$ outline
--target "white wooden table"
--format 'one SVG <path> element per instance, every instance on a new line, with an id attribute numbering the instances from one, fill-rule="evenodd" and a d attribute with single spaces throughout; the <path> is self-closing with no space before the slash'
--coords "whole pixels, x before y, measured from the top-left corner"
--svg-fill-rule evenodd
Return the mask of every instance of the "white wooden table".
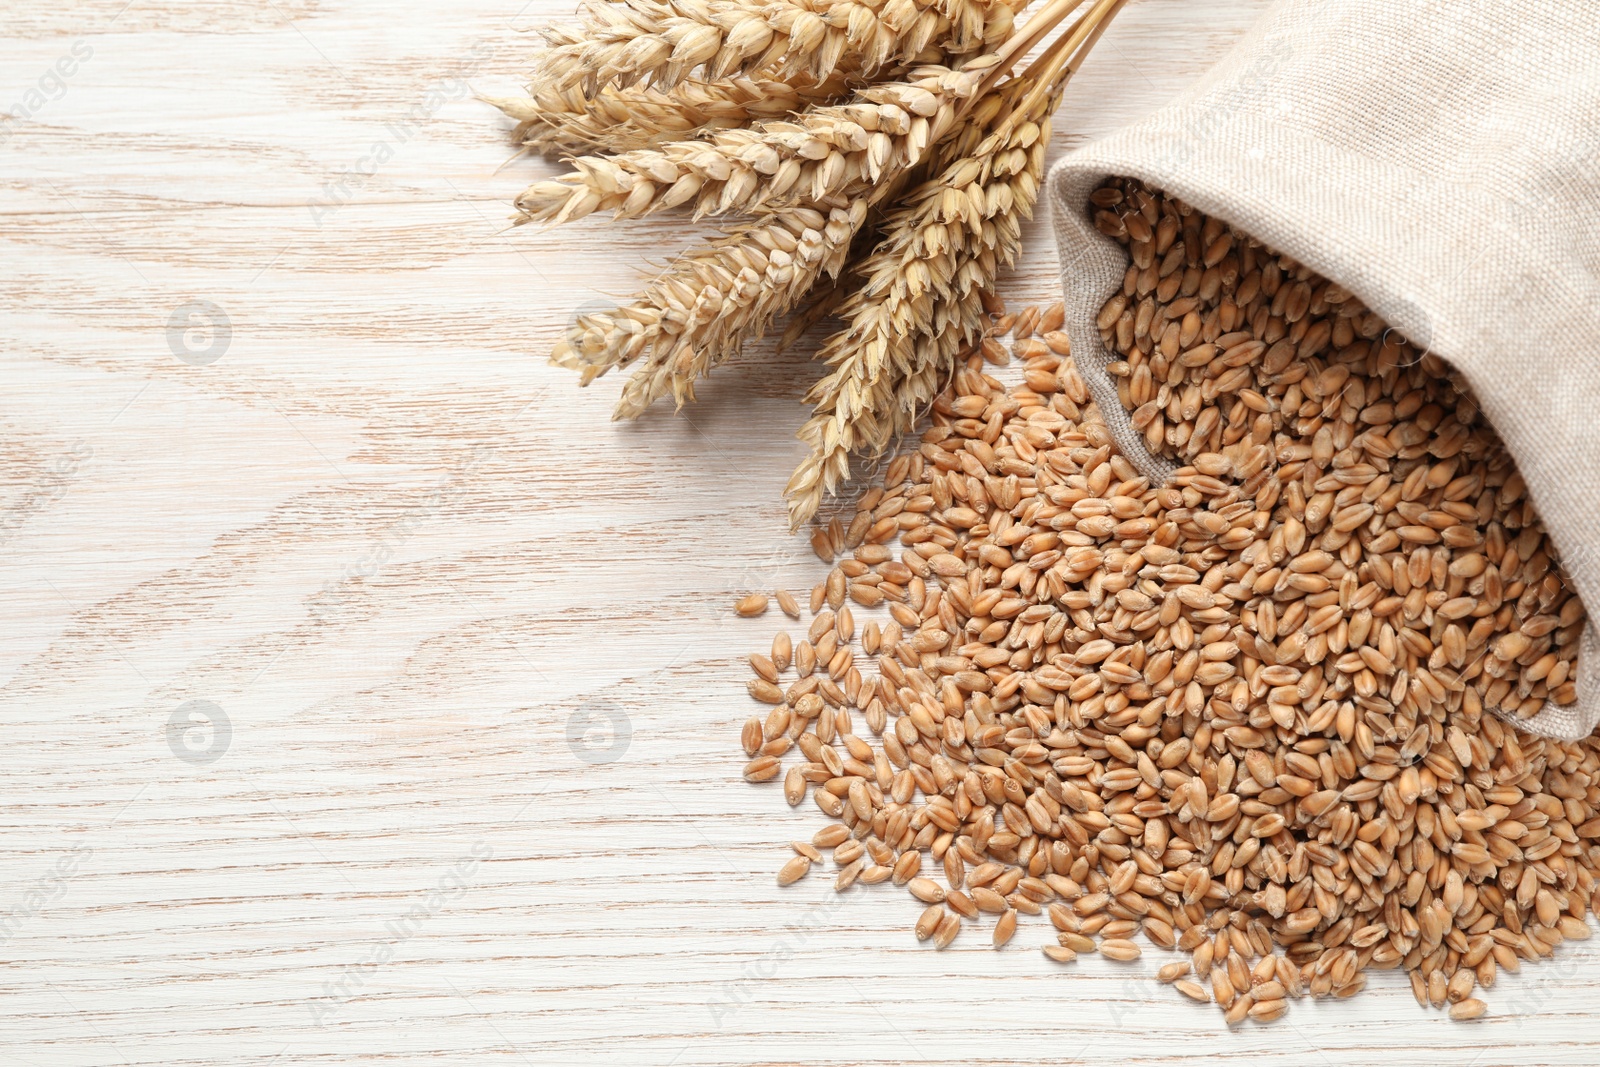
<path id="1" fill-rule="evenodd" d="M 780 891 L 772 872 L 821 820 L 738 778 L 737 726 L 750 711 L 739 656 L 766 643 L 779 617 L 739 621 L 727 609 L 738 590 L 812 585 L 821 566 L 785 529 L 779 492 L 797 456 L 805 357 L 760 351 L 717 374 L 694 409 L 618 428 L 607 421 L 616 381 L 581 391 L 542 357 L 574 307 L 631 291 L 644 264 L 682 244 L 679 219 L 507 231 L 509 198 L 549 164 L 506 160 L 505 121 L 470 94 L 516 91 L 538 26 L 568 0 L 465 0 L 451 5 L 345 0 L 90 0 L 68 5 L 10 3 L 0 15 L 4 287 L 0 411 L 0 784 L 0 1064 L 1157 1063 L 1211 1053 L 1241 1064 L 1595 1064 L 1600 952 L 1584 945 L 1493 990 L 1491 1019 L 1465 1026 L 1419 1010 L 1396 974 L 1354 1002 L 1297 1005 L 1282 1024 L 1237 1030 L 1150 981 L 1161 958 L 1054 966 L 1036 950 L 1050 936 L 1040 921 L 998 953 L 971 933 L 940 953 L 913 940 L 914 902 L 887 886 L 834 896 L 825 876 Z M 1058 123 L 1057 152 L 1146 112 L 1187 82 L 1252 21 L 1263 0 L 1141 0 L 1125 12 L 1073 87 Z M 1014 304 L 1051 298 L 1055 257 L 1038 222 L 1025 260 L 1004 287 Z M 207 708 L 214 727 L 169 728 Z"/>

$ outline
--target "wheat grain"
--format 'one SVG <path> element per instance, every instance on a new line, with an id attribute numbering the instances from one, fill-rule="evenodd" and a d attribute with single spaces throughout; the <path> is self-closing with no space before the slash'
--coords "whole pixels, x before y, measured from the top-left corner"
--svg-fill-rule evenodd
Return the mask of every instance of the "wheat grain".
<path id="1" fill-rule="evenodd" d="M 765 613 L 769 604 L 768 598 L 765 594 L 757 593 L 752 593 L 738 601 L 735 606 L 735 613 L 742 617 L 754 617 Z"/>
<path id="2" fill-rule="evenodd" d="M 992 935 L 992 942 L 995 948 L 1001 947 L 1008 943 L 1015 934 L 1017 923 L 1017 910 L 1005 910 L 998 919 Z"/>
<path id="3" fill-rule="evenodd" d="M 1166 983 L 1173 983 L 1187 975 L 1190 969 L 1190 963 L 1182 961 L 1164 964 L 1158 971 L 1157 980 Z"/>
<path id="4" fill-rule="evenodd" d="M 810 871 L 812 862 L 809 858 L 803 855 L 796 855 L 783 865 L 778 874 L 777 879 L 780 886 L 790 885 L 804 877 Z"/>
<path id="5" fill-rule="evenodd" d="M 751 717 L 744 725 L 741 739 L 744 750 L 748 756 L 754 757 L 758 752 L 765 741 L 762 730 L 761 720 L 757 717 Z"/>
<path id="6" fill-rule="evenodd" d="M 1100 941 L 1099 950 L 1101 954 L 1109 958 L 1120 961 L 1129 961 L 1139 958 L 1141 950 L 1137 943 L 1126 939 L 1116 938 L 1111 938 Z"/>
<path id="7" fill-rule="evenodd" d="M 923 935 L 945 944 L 970 917 L 1048 911 L 1063 960 L 1088 951 L 1131 959 L 1137 933 L 1185 955 L 1159 975 L 1193 1000 L 1217 1002 L 1230 1025 L 1279 1019 L 1292 996 L 1355 996 L 1373 967 L 1407 970 L 1419 1001 L 1471 1018 L 1497 974 L 1589 934 L 1583 917 L 1600 903 L 1600 740 L 1567 743 L 1526 736 L 1495 716 L 1568 695 L 1584 617 L 1508 456 L 1440 364 L 1408 355 L 1374 316 L 1305 270 L 1167 199 L 1124 182 L 1096 198 L 1135 248 L 1127 285 L 1102 320 L 1133 410 L 1154 402 L 1166 423 L 1160 439 L 1185 464 L 1168 487 L 1152 488 L 1114 448 L 1069 360 L 1035 333 L 1054 316 L 1022 310 L 1010 322 L 1025 384 L 1007 392 L 973 353 L 932 406 L 932 425 L 861 502 L 854 550 L 819 588 L 813 632 L 832 658 L 846 650 L 838 613 L 850 588 L 898 586 L 904 599 L 884 600 L 897 636 L 880 627 L 876 670 L 846 702 L 883 726 L 873 745 L 821 714 L 802 742 L 823 759 L 850 836 L 893 854 L 891 877 L 932 905 Z M 924 850 L 938 861 L 944 884 L 925 873 Z"/>

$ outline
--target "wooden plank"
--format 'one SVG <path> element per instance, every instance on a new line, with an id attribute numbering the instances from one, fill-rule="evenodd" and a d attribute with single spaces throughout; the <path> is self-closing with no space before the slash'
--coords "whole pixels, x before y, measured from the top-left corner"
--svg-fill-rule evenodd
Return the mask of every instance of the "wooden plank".
<path id="1" fill-rule="evenodd" d="M 831 1063 L 1163 1062 L 1216 1049 L 1243 1063 L 1591 1064 L 1600 1054 L 1589 1028 L 1600 965 L 1586 945 L 1500 982 L 1491 1019 L 1465 1027 L 1419 1011 L 1394 974 L 1353 1002 L 1296 1006 L 1283 1025 L 1228 1034 L 1214 1010 L 1189 1006 L 1150 980 L 1161 959 L 1055 967 L 1036 951 L 1049 934 L 1033 922 L 1001 953 L 971 931 L 941 954 L 915 943 L 913 902 L 884 886 L 835 897 L 821 876 L 779 891 L 772 873 L 819 821 L 738 780 L 737 726 L 749 712 L 739 657 L 765 644 L 780 618 L 733 619 L 730 602 L 748 588 L 810 588 L 821 566 L 786 530 L 779 492 L 796 460 L 808 359 L 762 347 L 716 374 L 693 410 L 611 425 L 612 380 L 583 391 L 541 357 L 574 308 L 627 291 L 690 236 L 680 219 L 508 230 L 509 199 L 551 164 L 508 158 L 504 122 L 471 94 L 515 91 L 535 43 L 528 30 L 563 12 L 567 0 L 470 0 L 447 7 L 366 0 L 95 0 L 0 12 L 10 123 L 0 155 L 6 300 L 0 417 L 0 701 L 10 756 L 0 774 L 0 1049 L 18 1064 Z M 1074 86 L 1058 119 L 1057 153 L 1159 106 L 1244 30 L 1264 0 L 1141 0 L 1126 11 Z M 1016 303 L 1049 299 L 1056 279 L 1046 228 L 1038 221 L 1004 291 Z M 197 701 L 230 728 L 172 738 Z"/>

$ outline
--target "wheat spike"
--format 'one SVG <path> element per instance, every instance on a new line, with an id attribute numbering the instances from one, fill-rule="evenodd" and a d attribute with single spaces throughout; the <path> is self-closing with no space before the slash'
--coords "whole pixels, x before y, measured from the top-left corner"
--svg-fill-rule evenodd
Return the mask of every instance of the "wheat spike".
<path id="1" fill-rule="evenodd" d="M 586 3 L 580 28 L 563 27 L 549 35 L 551 46 L 540 62 L 540 78 L 556 88 L 581 87 L 588 96 L 607 83 L 622 87 L 642 82 L 668 89 L 695 73 L 711 79 L 761 71 L 782 82 L 804 77 L 821 82 L 840 72 L 871 78 L 893 65 L 926 61 L 931 51 L 945 60 L 995 46 L 1012 32 L 1015 10 L 1006 0 L 892 0 L 878 3 L 823 0 L 622 0 Z"/>
<path id="2" fill-rule="evenodd" d="M 584 385 L 617 366 L 644 359 L 618 404 L 616 418 L 637 416 L 657 397 L 673 391 L 681 403 L 691 398 L 694 378 L 738 350 L 743 341 L 761 334 L 775 317 L 792 309 L 819 280 L 835 276 L 843 265 L 853 237 L 867 218 L 868 203 L 835 201 L 816 206 L 788 208 L 730 228 L 722 236 L 682 256 L 629 306 L 582 317 L 552 354 L 552 362 L 581 371 Z"/>
<path id="3" fill-rule="evenodd" d="M 1020 224 L 1030 216 L 1041 184 L 1052 115 L 1066 84 L 1126 0 L 1101 0 L 1045 51 L 1027 72 L 992 90 L 982 103 L 998 100 L 975 148 L 970 132 L 954 139 L 941 156 L 943 171 L 908 194 L 884 228 L 885 237 L 859 272 L 866 281 L 840 312 L 848 325 L 825 344 L 819 356 L 833 369 L 806 396 L 815 412 L 797 434 L 812 449 L 785 487 L 795 527 L 815 514 L 822 500 L 849 478 L 852 452 L 881 452 L 895 434 L 907 431 L 962 352 L 981 339 L 985 326 L 982 295 L 992 291 L 1000 268 L 1011 263 L 1020 245 Z M 1068 9 L 1072 0 L 1056 0 L 1045 12 Z M 1032 20 L 1018 39 L 1027 39 Z"/>
<path id="4" fill-rule="evenodd" d="M 809 228 L 799 236 L 792 251 L 776 249 L 767 254 L 765 270 L 758 271 L 753 264 L 733 279 L 727 292 L 713 294 L 703 303 L 698 328 L 679 335 L 672 346 L 661 351 L 633 373 L 616 407 L 613 418 L 637 418 L 657 399 L 671 392 L 678 407 L 694 399 L 694 382 L 711 368 L 737 353 L 745 342 L 761 337 L 776 318 L 797 306 L 820 279 L 836 276 L 845 263 L 853 237 L 866 218 L 866 204 L 859 200 L 849 207 L 834 207 L 821 230 Z M 790 209 L 808 213 L 810 208 Z"/>
<path id="5" fill-rule="evenodd" d="M 960 103 L 972 96 L 993 60 L 985 56 L 959 72 L 943 66 L 920 68 L 909 81 L 866 86 L 848 103 L 810 108 L 789 120 L 761 122 L 746 128 L 719 131 L 702 140 L 682 141 L 614 156 L 584 156 L 571 159 L 572 171 L 560 177 L 533 184 L 516 200 L 520 221 L 568 222 L 602 209 L 622 217 L 639 217 L 693 201 L 697 216 L 753 211 L 850 193 L 865 184 L 875 185 L 919 163 L 928 147 L 943 138 L 956 124 Z"/>
<path id="6" fill-rule="evenodd" d="M 907 431 L 959 357 L 981 340 L 987 323 L 981 298 L 1020 246 L 1020 222 L 1030 216 L 1038 194 L 1049 135 L 1049 114 L 1060 96 L 1059 88 L 1021 115 L 1000 113 L 999 125 L 968 152 L 956 155 L 936 176 L 909 193 L 885 225 L 883 241 L 862 266 L 863 285 L 839 310 L 847 326 L 828 340 L 819 354 L 832 369 L 806 396 L 815 412 L 798 434 L 811 450 L 786 487 L 793 525 L 806 521 L 849 476 L 852 453 L 881 453 L 895 435 Z M 1021 78 L 995 93 L 1001 105 L 1020 100 L 1033 85 Z"/>
<path id="7" fill-rule="evenodd" d="M 530 97 L 484 98 L 518 123 L 513 133 L 514 141 L 544 155 L 557 156 L 631 152 L 701 137 L 718 130 L 777 120 L 809 107 L 834 103 L 852 95 L 846 80 L 839 76 L 821 84 L 781 82 L 744 76 L 714 81 L 687 80 L 669 90 L 640 86 L 604 86 L 591 98 L 576 88 L 561 90 L 536 84 Z"/>
<path id="8" fill-rule="evenodd" d="M 516 200 L 520 221 L 567 222 L 604 209 L 625 218 L 691 205 L 696 216 L 741 214 L 749 217 L 679 258 L 626 307 L 581 316 L 552 354 L 552 362 L 578 370 L 585 385 L 616 366 L 633 366 L 614 417 L 632 418 L 669 393 L 680 405 L 693 399 L 697 379 L 800 307 L 785 342 L 830 313 L 844 321 L 820 352 L 828 370 L 805 397 L 815 408 L 799 434 L 810 450 L 786 489 L 792 521 L 800 524 L 849 478 L 854 454 L 879 452 L 914 422 L 963 360 L 987 345 L 988 307 L 999 273 L 1016 255 L 1042 179 L 1050 119 L 1065 83 L 1126 0 L 1048 0 L 1020 29 L 1012 24 L 1022 0 L 588 0 L 587 25 L 554 30 L 527 100 L 493 101 L 518 121 L 518 136 L 534 150 L 571 152 L 567 173 L 532 185 Z M 1024 74 L 1010 74 L 1018 60 L 1056 36 Z M 1084 13 L 1059 37 L 1054 28 L 1080 7 Z M 879 203 L 891 212 L 871 229 Z"/>

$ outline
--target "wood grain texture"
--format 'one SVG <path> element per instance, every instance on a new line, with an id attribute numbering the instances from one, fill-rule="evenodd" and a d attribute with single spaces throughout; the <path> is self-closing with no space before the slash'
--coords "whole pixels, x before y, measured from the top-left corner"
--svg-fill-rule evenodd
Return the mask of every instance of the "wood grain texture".
<path id="1" fill-rule="evenodd" d="M 466 0 L 449 6 L 355 0 L 96 0 L 68 5 L 10 4 L 0 16 L 3 62 L 3 385 L 0 397 L 0 700 L 8 756 L 0 771 L 0 1060 L 7 1064 L 338 1064 L 1161 1063 L 1211 1053 L 1241 1064 L 1593 1064 L 1600 954 L 1582 944 L 1494 989 L 1491 1018 L 1465 1026 L 1419 1010 L 1395 974 L 1353 1002 L 1297 1005 L 1283 1024 L 1228 1033 L 1214 1009 L 1193 1007 L 1151 981 L 1161 959 L 1050 965 L 1041 921 L 996 953 L 972 930 L 941 954 L 916 944 L 913 901 L 885 885 L 836 896 L 818 874 L 784 891 L 773 880 L 788 842 L 822 821 L 739 779 L 738 726 L 750 712 L 739 656 L 766 643 L 781 617 L 734 619 L 731 600 L 747 588 L 809 589 L 822 568 L 785 529 L 779 492 L 797 457 L 806 357 L 758 350 L 716 374 L 693 410 L 617 427 L 607 421 L 616 381 L 581 391 L 542 356 L 574 308 L 624 292 L 688 238 L 680 218 L 508 231 L 509 199 L 549 164 L 508 158 L 504 121 L 470 94 L 516 91 L 537 24 L 565 12 L 567 0 Z M 1160 105 L 1245 29 L 1264 0 L 1141 0 L 1126 11 L 1073 86 L 1058 122 L 1057 153 Z M 1014 303 L 1050 298 L 1055 258 L 1039 221 L 1005 292 Z M 232 735 L 196 730 L 184 743 L 225 749 L 209 764 L 177 756 L 168 722 L 199 700 L 223 712 Z"/>

